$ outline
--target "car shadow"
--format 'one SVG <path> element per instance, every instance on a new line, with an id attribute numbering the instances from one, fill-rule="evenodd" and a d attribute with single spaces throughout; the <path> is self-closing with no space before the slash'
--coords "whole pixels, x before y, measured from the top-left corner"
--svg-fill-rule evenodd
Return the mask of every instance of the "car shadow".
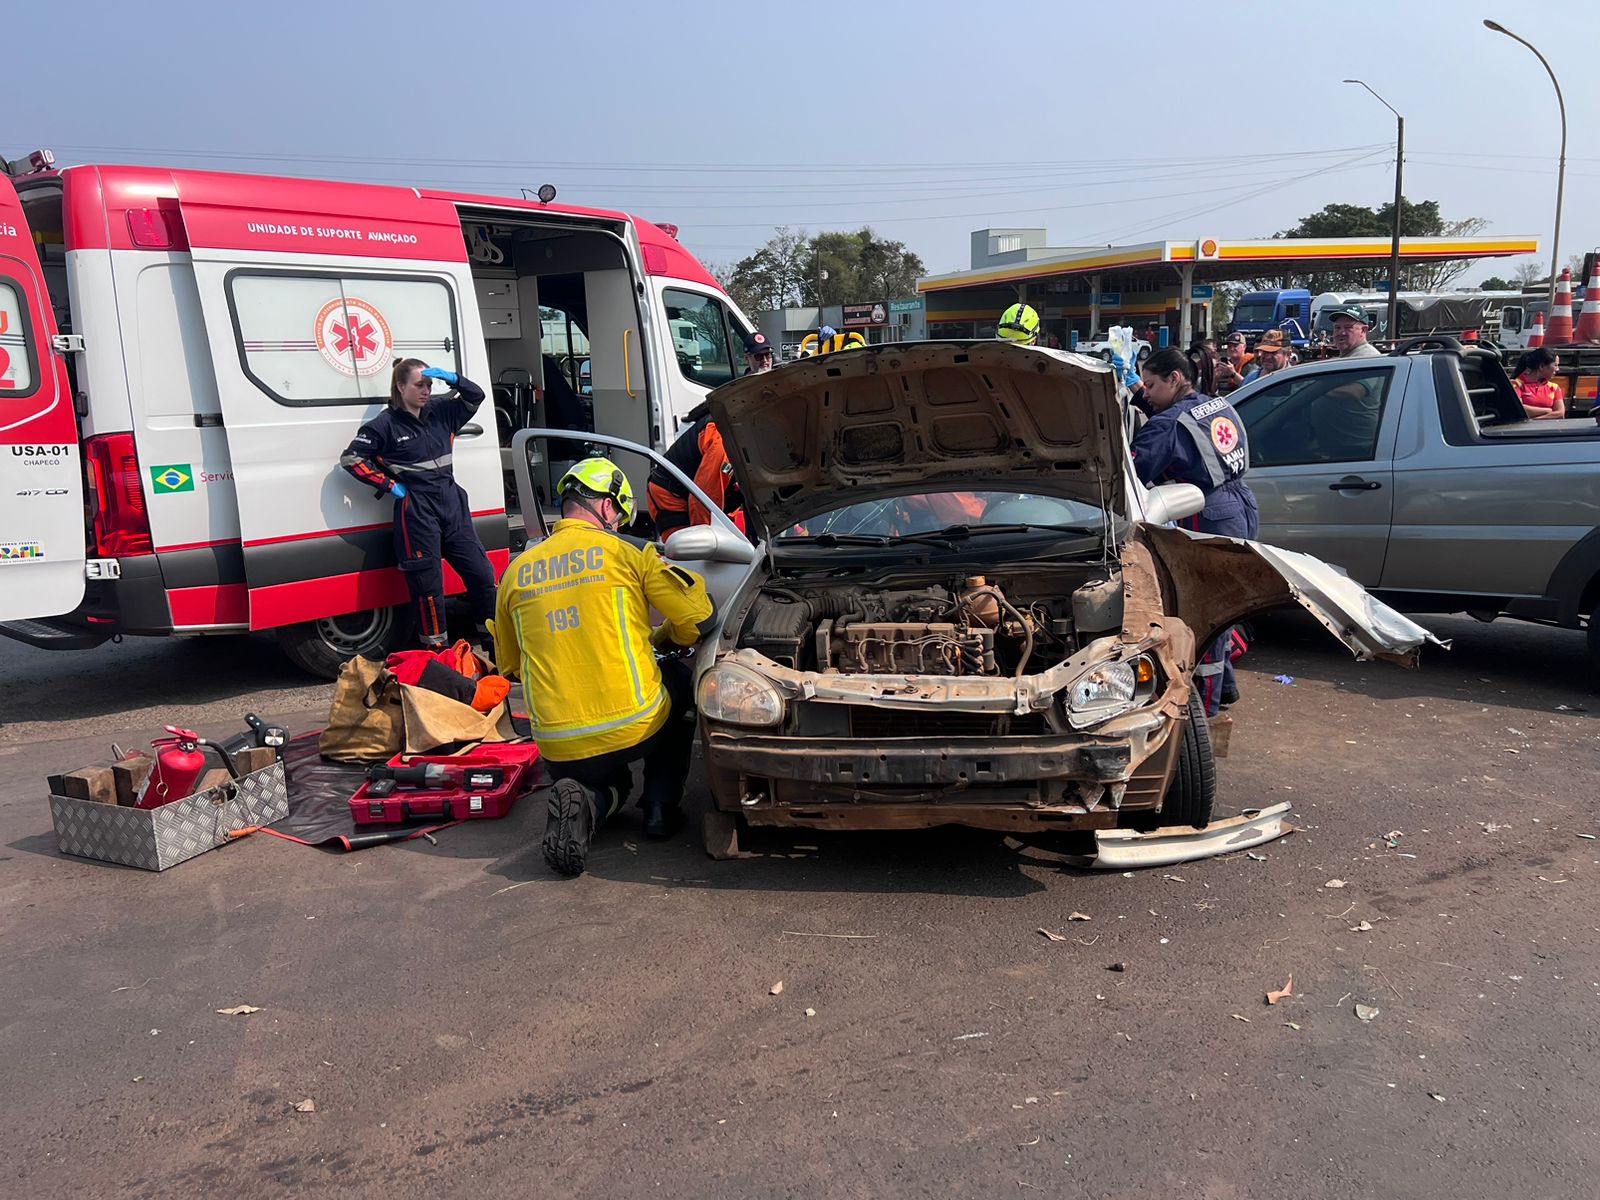
<path id="1" fill-rule="evenodd" d="M 794 829 L 754 829 L 741 832 L 739 858 L 713 861 L 702 849 L 699 818 L 710 801 L 698 759 L 688 786 L 685 819 L 673 837 L 659 842 L 644 839 L 640 811 L 629 806 L 598 832 L 587 863 L 586 876 L 651 887 L 851 894 L 939 894 L 997 898 L 1019 897 L 1043 891 L 1045 886 L 1026 875 L 1024 866 L 1059 866 L 1002 834 L 948 826 L 907 832 L 847 832 Z M 404 847 L 416 852 L 486 860 L 485 873 L 504 879 L 509 887 L 541 881 L 559 885 L 568 882 L 544 863 L 541 850 L 547 793 L 541 789 L 521 799 L 508 817 L 494 822 L 467 822 L 439 833 L 436 846 L 408 842 Z"/>
<path id="2" fill-rule="evenodd" d="M 1312 617 L 1284 610 L 1252 620 L 1256 639 L 1243 663 L 1254 673 L 1332 683 L 1343 689 L 1377 699 L 1477 698 L 1481 703 L 1565 716 L 1588 717 L 1600 716 L 1600 693 L 1595 688 L 1596 671 L 1582 632 L 1512 621 L 1482 622 L 1463 616 L 1422 616 L 1415 619 L 1452 646 L 1447 651 L 1431 645 L 1423 648 L 1418 669 L 1410 670 L 1382 662 L 1356 662 Z"/>

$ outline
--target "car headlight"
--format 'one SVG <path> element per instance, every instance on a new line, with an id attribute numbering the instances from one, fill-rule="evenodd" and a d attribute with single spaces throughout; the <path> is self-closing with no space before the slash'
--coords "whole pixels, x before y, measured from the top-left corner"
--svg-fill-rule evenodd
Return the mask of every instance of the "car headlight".
<path id="1" fill-rule="evenodd" d="M 773 683 L 749 668 L 733 663 L 724 663 L 712 667 L 702 676 L 698 688 L 698 707 L 701 714 L 711 721 L 755 727 L 771 727 L 779 725 L 783 720 L 785 705 L 784 696 Z"/>
<path id="2" fill-rule="evenodd" d="M 1068 722 L 1073 728 L 1080 729 L 1096 725 L 1122 714 L 1153 694 L 1155 674 L 1153 665 L 1147 657 L 1140 656 L 1128 662 L 1112 662 L 1099 664 L 1078 677 L 1067 689 L 1066 704 Z"/>

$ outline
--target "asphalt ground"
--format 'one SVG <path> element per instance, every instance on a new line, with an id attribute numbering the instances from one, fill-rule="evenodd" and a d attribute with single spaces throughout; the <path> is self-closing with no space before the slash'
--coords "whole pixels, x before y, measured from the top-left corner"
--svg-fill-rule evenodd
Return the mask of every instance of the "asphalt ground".
<path id="1" fill-rule="evenodd" d="M 1457 642 L 1413 672 L 1355 662 L 1309 622 L 1270 621 L 1244 667 L 1231 755 L 1219 765 L 1223 812 L 1292 800 L 1299 832 L 1260 851 L 1128 875 L 1067 870 L 1054 856 L 982 834 L 757 835 L 740 861 L 708 861 L 691 829 L 665 846 L 642 841 L 634 813 L 602 834 L 584 877 L 550 875 L 538 855 L 543 805 L 526 799 L 507 820 L 454 827 L 427 841 L 338 855 L 258 835 L 158 875 L 60 857 L 51 831 L 43 777 L 150 739 L 169 720 L 227 735 L 247 708 L 300 729 L 316 726 L 329 698 L 261 641 L 139 642 L 55 655 L 0 642 L 0 1078 L 10 1129 L 0 1191 L 13 1196 L 347 1195 L 1000 1196 L 1366 1197 L 1593 1196 L 1600 1176 L 1599 842 L 1600 697 L 1581 634 L 1452 618 L 1428 623 Z M 1263 998 L 1293 977 L 1293 995 L 1269 1007 Z"/>

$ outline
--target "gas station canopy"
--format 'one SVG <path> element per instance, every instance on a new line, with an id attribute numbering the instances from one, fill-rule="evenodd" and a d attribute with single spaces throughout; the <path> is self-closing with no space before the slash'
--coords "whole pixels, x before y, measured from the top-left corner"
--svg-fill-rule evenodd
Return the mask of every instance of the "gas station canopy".
<path id="1" fill-rule="evenodd" d="M 993 322 L 1006 305 L 1020 299 L 1043 309 L 1046 321 L 1087 315 L 1096 333 L 1102 313 L 1157 318 L 1178 309 L 1184 345 L 1190 337 L 1191 305 L 1177 303 L 1180 296 L 1202 304 L 1210 298 L 1209 285 L 1322 270 L 1371 268 L 1375 276 L 1387 274 L 1392 247 L 1390 238 L 1324 238 L 1163 240 L 1136 245 L 1071 249 L 1061 253 L 1020 252 L 1010 261 L 988 263 L 973 269 L 919 279 L 916 290 L 926 299 L 928 324 Z M 1506 237 L 1402 237 L 1400 245 L 1401 264 L 1453 259 L 1519 256 L 1538 253 L 1539 240 L 1531 235 Z"/>

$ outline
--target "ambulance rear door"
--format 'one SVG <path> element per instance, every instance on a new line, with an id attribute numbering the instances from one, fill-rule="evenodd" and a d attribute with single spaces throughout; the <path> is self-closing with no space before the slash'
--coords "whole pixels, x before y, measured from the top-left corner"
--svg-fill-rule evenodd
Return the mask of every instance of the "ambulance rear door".
<path id="1" fill-rule="evenodd" d="M 404 603 L 408 597 L 391 549 L 393 500 L 355 481 L 338 463 L 361 424 L 383 410 L 396 357 L 412 357 L 480 380 L 487 373 L 481 328 L 473 297 L 460 226 L 448 206 L 428 203 L 409 191 L 301 181 L 271 180 L 272 191 L 233 195 L 219 189 L 260 182 L 212 176 L 181 183 L 182 205 L 234 472 L 251 629 L 263 629 Z M 468 490 L 473 513 L 504 513 L 492 408 L 486 403 L 458 440 L 456 477 Z"/>
<path id="2" fill-rule="evenodd" d="M 31 231 L 11 180 L 0 176 L 0 622 L 66 615 L 78 607 L 85 592 L 86 543 L 81 452 L 65 362 L 53 343 L 57 332 Z"/>

